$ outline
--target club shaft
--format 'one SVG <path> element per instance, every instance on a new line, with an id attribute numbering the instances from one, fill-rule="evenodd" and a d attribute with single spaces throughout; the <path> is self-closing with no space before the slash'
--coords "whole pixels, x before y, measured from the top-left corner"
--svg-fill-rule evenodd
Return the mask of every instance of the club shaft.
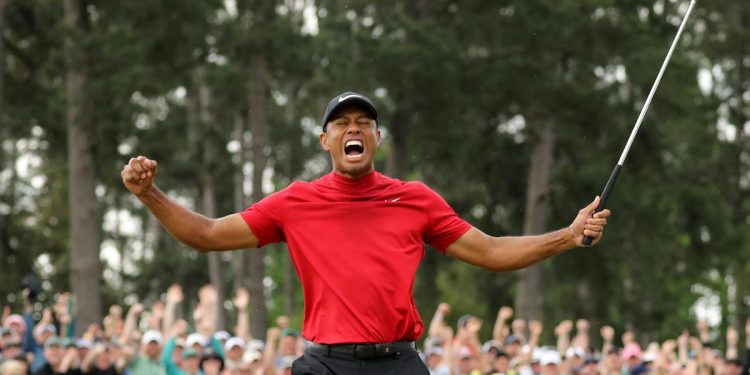
<path id="1" fill-rule="evenodd" d="M 648 109 L 659 84 L 673 53 L 678 43 L 685 26 L 695 4 L 695 0 L 691 0 L 687 11 L 682 21 L 672 44 L 662 65 L 660 70 L 640 113 L 620 158 L 611 175 L 601 195 L 599 204 L 594 212 L 601 212 L 605 207 L 610 194 L 616 183 L 627 156 L 637 133 Z M 582 241 L 583 245 L 591 245 L 594 239 L 585 235 Z"/>
<path id="2" fill-rule="evenodd" d="M 691 0 L 687 11 L 683 19 L 673 42 L 662 65 L 660 70 L 640 113 L 624 149 L 618 162 L 618 165 L 622 166 L 623 165 L 638 131 L 659 85 L 663 75 L 668 65 L 672 55 L 678 43 L 685 26 L 695 4 L 695 0 Z"/>

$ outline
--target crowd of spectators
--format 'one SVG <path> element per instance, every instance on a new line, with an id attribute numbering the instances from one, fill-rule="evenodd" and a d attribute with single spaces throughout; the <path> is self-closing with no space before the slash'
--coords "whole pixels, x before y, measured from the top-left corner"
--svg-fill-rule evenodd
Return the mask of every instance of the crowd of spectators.
<path id="1" fill-rule="evenodd" d="M 502 307 L 498 312 L 491 339 L 483 343 L 478 336 L 483 322 L 476 317 L 467 315 L 460 317 L 455 330 L 445 323 L 445 316 L 450 312 L 450 306 L 442 302 L 438 307 L 429 326 L 428 335 L 423 346 L 425 361 L 432 375 L 642 375 L 648 373 L 658 375 L 748 375 L 748 361 L 750 357 L 750 319 L 745 325 L 744 367 L 738 351 L 739 336 L 737 330 L 730 326 L 726 334 L 726 354 L 716 350 L 708 324 L 703 320 L 696 325 L 698 336 L 693 338 L 687 330 L 674 339 L 667 340 L 662 343 L 652 342 L 642 348 L 632 332 L 624 332 L 617 341 L 614 330 L 610 325 L 600 328 L 602 347 L 593 347 L 590 335 L 590 322 L 582 319 L 575 321 L 565 320 L 556 325 L 553 331 L 555 339 L 554 345 L 543 345 L 540 341 L 543 331 L 543 325 L 540 321 L 511 320 L 514 311 L 508 307 Z"/>
<path id="2" fill-rule="evenodd" d="M 20 314 L 14 313 L 7 307 L 3 309 L 0 333 L 0 375 L 88 374 L 173 375 L 270 375 L 291 374 L 292 362 L 303 353 L 308 342 L 290 324 L 286 317 L 279 317 L 262 340 L 250 336 L 247 289 L 239 289 L 233 300 L 237 321 L 232 333 L 216 329 L 218 309 L 223 308 L 213 287 L 206 286 L 200 289 L 191 322 L 176 318 L 176 310 L 184 298 L 181 286 L 173 285 L 167 290 L 164 302 L 158 301 L 147 308 L 139 303 L 133 304 L 125 313 L 119 305 L 112 305 L 102 323 L 89 326 L 81 336 L 74 335 L 75 318 L 71 315 L 72 299 L 67 293 L 57 296 L 54 305 L 44 309 L 39 320 L 35 321 L 28 295 L 24 294 L 24 311 Z M 716 350 L 706 322 L 698 322 L 696 338 L 685 331 L 673 340 L 640 346 L 631 332 L 624 332 L 617 341 L 614 329 L 605 325 L 600 331 L 602 347 L 592 348 L 588 320 L 562 321 L 554 329 L 555 345 L 542 345 L 543 324 L 514 318 L 512 308 L 504 307 L 498 311 L 491 339 L 483 342 L 479 336 L 483 322 L 477 317 L 466 315 L 459 318 L 455 329 L 445 322 L 451 306 L 443 303 L 438 306 L 419 351 L 432 375 L 641 375 L 645 373 L 660 375 L 748 375 L 748 362 L 750 355 L 750 320 L 745 324 L 744 367 L 739 355 L 739 333 L 731 326 L 726 333 L 726 353 Z"/>

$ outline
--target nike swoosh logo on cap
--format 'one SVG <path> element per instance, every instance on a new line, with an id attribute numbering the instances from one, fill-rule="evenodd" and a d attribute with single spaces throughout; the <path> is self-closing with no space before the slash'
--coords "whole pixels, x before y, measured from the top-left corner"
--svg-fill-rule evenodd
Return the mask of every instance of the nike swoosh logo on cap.
<path id="1" fill-rule="evenodd" d="M 338 102 L 341 102 L 349 98 L 354 97 L 361 97 L 360 95 L 352 94 L 351 95 L 343 96 L 339 97 Z"/>

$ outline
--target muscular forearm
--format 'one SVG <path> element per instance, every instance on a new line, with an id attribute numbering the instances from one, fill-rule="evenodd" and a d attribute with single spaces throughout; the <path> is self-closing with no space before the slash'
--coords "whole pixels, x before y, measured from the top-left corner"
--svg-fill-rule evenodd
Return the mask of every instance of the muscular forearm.
<path id="1" fill-rule="evenodd" d="M 576 247 L 575 239 L 568 228 L 541 235 L 516 237 L 501 237 L 491 238 L 491 248 L 490 269 L 498 271 L 510 271 L 523 268 L 538 262 L 551 256 L 556 255 Z"/>
<path id="2" fill-rule="evenodd" d="M 485 234 L 476 228 L 472 228 L 447 248 L 446 253 L 450 256 L 495 272 L 502 271 L 511 271 L 526 267 L 549 257 L 577 247 L 577 243 L 573 232 L 567 228 L 541 235 L 514 237 L 493 237 Z"/>
<path id="3" fill-rule="evenodd" d="M 180 241 L 192 247 L 202 251 L 211 250 L 211 242 L 206 240 L 207 234 L 212 225 L 212 220 L 204 216 L 187 209 L 174 202 L 155 186 L 154 186 L 146 192 L 136 196 L 156 217 L 165 229 L 173 236 Z"/>

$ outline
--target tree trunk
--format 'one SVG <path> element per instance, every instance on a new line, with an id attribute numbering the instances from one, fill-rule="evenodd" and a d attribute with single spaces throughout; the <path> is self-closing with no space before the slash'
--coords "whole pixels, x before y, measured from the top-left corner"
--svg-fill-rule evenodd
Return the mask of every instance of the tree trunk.
<path id="1" fill-rule="evenodd" d="M 208 217 L 217 218 L 216 199 L 216 185 L 214 172 L 216 168 L 216 157 L 218 153 L 213 129 L 215 125 L 211 105 L 211 92 L 206 82 L 206 74 L 205 67 L 201 66 L 197 72 L 197 83 L 198 87 L 200 120 L 202 132 L 202 166 L 200 172 L 203 213 Z M 217 330 L 224 330 L 226 326 L 226 316 L 222 307 L 225 299 L 225 294 L 223 284 L 221 257 L 221 252 L 209 252 L 208 257 L 209 279 L 216 290 L 218 300 L 215 325 Z"/>
<path id="2" fill-rule="evenodd" d="M 4 84 L 2 72 L 5 72 L 5 64 L 4 43 L 3 38 L 0 37 L 0 139 L 4 140 L 9 139 L 9 133 L 5 124 L 4 99 L 3 90 Z M 9 243 L 8 223 L 4 214 L 0 213 L 0 259 L 5 261 L 9 253 L 9 246 L 5 246 Z M 0 35 L 4 35 L 5 24 L 4 20 L 5 0 L 0 0 Z M 0 146 L 0 172 L 5 170 L 5 150 Z M 6 204 L 10 203 L 6 196 L 6 191 L 0 190 L 0 196 Z M 8 191 L 13 190 L 10 187 Z"/>
<path id="3" fill-rule="evenodd" d="M 264 196 L 262 188 L 264 171 L 267 163 L 267 157 L 264 152 L 264 147 L 269 144 L 266 112 L 268 89 L 266 60 L 261 56 L 254 56 L 250 62 L 250 75 L 251 79 L 250 96 L 250 130 L 252 135 L 251 148 L 251 161 L 253 166 L 252 187 L 252 201 L 259 202 Z M 265 275 L 264 253 L 258 250 L 254 250 L 249 253 L 250 277 L 249 285 L 251 313 L 251 335 L 257 338 L 264 337 L 267 326 L 267 311 L 266 307 L 263 282 Z"/>
<path id="4" fill-rule="evenodd" d="M 552 164 L 555 139 L 551 120 L 543 120 L 541 131 L 533 141 L 530 170 L 527 188 L 527 195 L 523 234 L 528 235 L 544 233 L 547 229 L 547 224 L 550 212 L 550 188 L 549 184 Z M 544 292 L 543 269 L 542 264 L 538 263 L 520 271 L 518 288 L 515 301 L 517 316 L 524 319 L 543 320 Z"/>
<path id="5" fill-rule="evenodd" d="M 392 122 L 392 126 L 389 127 L 391 138 L 391 148 L 387 160 L 385 170 L 385 174 L 394 178 L 403 178 L 406 172 L 407 148 L 407 135 L 408 129 L 407 120 L 407 116 L 405 112 L 401 110 L 394 111 Z"/>
<path id="6" fill-rule="evenodd" d="M 296 300 L 295 295 L 298 278 L 297 273 L 290 255 L 283 258 L 284 276 L 284 283 L 283 287 L 284 293 L 284 311 L 286 316 L 290 317 L 294 315 L 296 308 Z M 285 117 L 285 121 L 290 128 L 295 126 L 296 111 L 294 99 L 296 92 L 296 85 L 290 83 L 286 89 L 287 95 L 290 99 L 286 104 Z M 294 163 L 295 158 L 290 155 L 289 160 L 286 166 L 286 173 L 290 178 L 294 178 L 296 174 Z M 293 156 L 296 151 L 294 147 L 290 147 L 290 152 Z"/>
<path id="7" fill-rule="evenodd" d="M 236 212 L 242 212 L 246 207 L 246 199 L 244 191 L 244 173 L 243 168 L 246 163 L 244 137 L 244 133 L 245 129 L 243 116 L 238 113 L 235 118 L 234 124 L 233 137 L 239 144 L 239 149 L 235 157 L 236 167 L 234 175 L 234 207 Z M 234 280 L 234 289 L 235 291 L 244 286 L 244 282 L 247 265 L 247 250 L 242 250 L 233 252 Z"/>
<path id="8" fill-rule="evenodd" d="M 3 132 L 7 132 L 5 124 L 4 91 L 3 93 L 4 85 L 4 75 L 0 73 L 0 129 L 3 129 Z M 0 0 L 0 36 L 5 35 L 5 0 Z M 0 72 L 5 72 L 5 57 L 4 42 L 3 38 L 0 38 Z M 2 170 L 3 164 L 3 154 L 1 149 L 0 151 L 0 170 Z M 2 137 L 1 139 L 9 139 L 6 134 L 0 134 Z"/>
<path id="9" fill-rule="evenodd" d="M 71 280 L 72 290 L 76 298 L 76 315 L 78 320 L 76 336 L 82 334 L 90 324 L 101 322 L 101 304 L 100 287 L 101 265 L 99 255 L 101 239 L 101 221 L 95 194 L 94 158 L 93 149 L 94 134 L 92 125 L 86 114 L 84 89 L 87 83 L 86 61 L 80 39 L 89 32 L 84 2 L 77 0 L 66 0 L 64 6 L 65 22 L 69 30 L 65 38 L 66 61 L 67 65 L 66 82 L 67 111 L 66 116 L 68 132 L 67 142 L 68 150 L 68 187 L 71 222 Z"/>

